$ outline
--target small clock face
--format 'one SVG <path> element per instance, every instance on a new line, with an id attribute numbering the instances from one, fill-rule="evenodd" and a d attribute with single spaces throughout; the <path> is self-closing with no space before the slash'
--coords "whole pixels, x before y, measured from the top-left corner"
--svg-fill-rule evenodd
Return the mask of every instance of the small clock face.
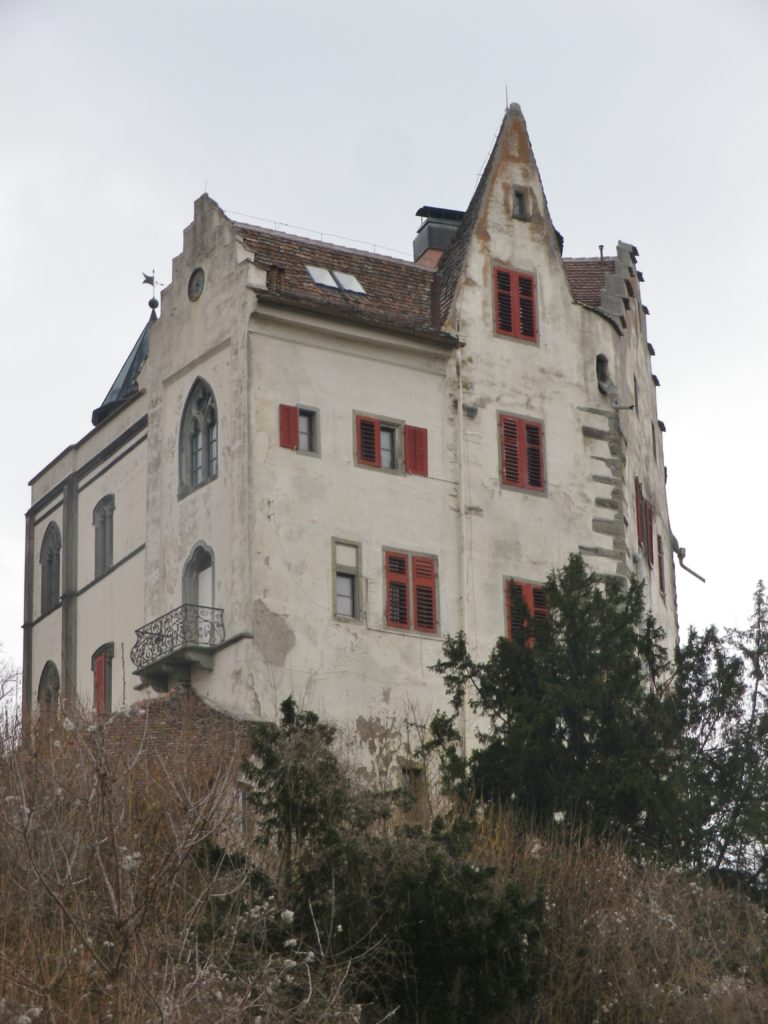
<path id="1" fill-rule="evenodd" d="M 196 301 L 202 293 L 204 285 L 205 277 L 203 269 L 198 266 L 192 273 L 189 279 L 188 286 L 188 296 L 191 301 Z"/>

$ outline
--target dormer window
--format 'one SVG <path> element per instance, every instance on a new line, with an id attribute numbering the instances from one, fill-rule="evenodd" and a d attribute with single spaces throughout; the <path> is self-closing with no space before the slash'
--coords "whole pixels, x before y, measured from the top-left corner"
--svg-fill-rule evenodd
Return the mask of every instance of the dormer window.
<path id="1" fill-rule="evenodd" d="M 311 265 L 306 265 L 306 269 L 314 283 L 321 286 L 363 295 L 367 293 L 355 275 L 347 272 L 339 271 Z"/>

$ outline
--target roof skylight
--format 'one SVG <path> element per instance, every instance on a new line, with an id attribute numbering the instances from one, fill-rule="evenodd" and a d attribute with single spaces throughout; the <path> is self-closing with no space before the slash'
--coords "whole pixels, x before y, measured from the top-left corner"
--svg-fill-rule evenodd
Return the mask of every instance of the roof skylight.
<path id="1" fill-rule="evenodd" d="M 339 287 L 328 269 L 321 267 L 307 265 L 306 268 L 312 279 L 316 284 L 334 288 Z"/>
<path id="2" fill-rule="evenodd" d="M 332 271 L 333 275 L 338 283 L 339 287 L 345 290 L 360 294 L 365 294 L 365 290 L 357 278 L 353 274 L 340 271 Z"/>
<path id="3" fill-rule="evenodd" d="M 331 271 L 326 268 L 309 265 L 306 265 L 306 269 L 315 284 L 363 295 L 367 294 L 364 288 L 354 274 L 341 271 Z"/>

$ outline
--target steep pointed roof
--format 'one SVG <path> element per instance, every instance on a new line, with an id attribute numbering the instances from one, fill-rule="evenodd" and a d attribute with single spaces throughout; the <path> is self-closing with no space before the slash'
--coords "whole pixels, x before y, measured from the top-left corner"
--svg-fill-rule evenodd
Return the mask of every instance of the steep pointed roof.
<path id="1" fill-rule="evenodd" d="M 140 371 L 147 357 L 149 349 L 149 337 L 151 325 L 157 318 L 153 309 L 151 315 L 118 375 L 100 406 L 95 409 L 92 414 L 92 424 L 97 426 L 126 401 L 138 392 L 137 379 Z"/>
<path id="2" fill-rule="evenodd" d="M 437 271 L 440 276 L 440 308 L 441 322 L 445 322 L 449 314 L 464 268 L 470 243 L 482 206 L 491 170 L 495 160 L 506 121 L 513 114 L 521 115 L 520 107 L 516 104 L 512 104 L 507 109 L 492 150 L 468 207 L 462 219 L 455 237 L 438 264 Z"/>

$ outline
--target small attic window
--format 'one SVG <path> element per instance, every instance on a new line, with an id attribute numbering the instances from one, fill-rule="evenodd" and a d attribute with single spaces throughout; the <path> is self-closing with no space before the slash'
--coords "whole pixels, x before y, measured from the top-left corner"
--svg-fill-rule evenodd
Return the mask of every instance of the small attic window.
<path id="1" fill-rule="evenodd" d="M 340 271 L 333 271 L 332 273 L 341 289 L 359 294 L 366 294 L 365 290 L 357 278 L 353 274 Z"/>
<path id="2" fill-rule="evenodd" d="M 528 219 L 528 208 L 526 192 L 523 188 L 515 188 L 513 194 L 513 199 L 512 216 L 518 219 Z"/>
<path id="3" fill-rule="evenodd" d="M 339 287 L 329 270 L 325 268 L 307 265 L 306 269 L 314 282 L 319 285 L 334 288 Z"/>
<path id="4" fill-rule="evenodd" d="M 365 290 L 357 278 L 351 273 L 340 271 L 332 271 L 322 267 L 306 265 L 306 269 L 315 284 L 328 287 L 365 295 Z"/>

